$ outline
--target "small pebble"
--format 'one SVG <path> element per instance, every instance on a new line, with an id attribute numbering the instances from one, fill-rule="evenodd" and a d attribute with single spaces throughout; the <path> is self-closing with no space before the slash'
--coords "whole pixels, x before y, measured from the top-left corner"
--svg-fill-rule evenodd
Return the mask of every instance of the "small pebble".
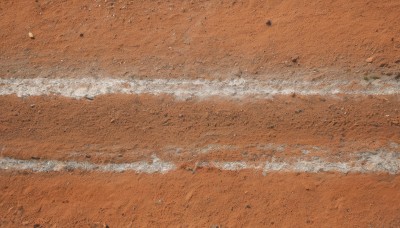
<path id="1" fill-rule="evenodd" d="M 35 39 L 35 38 L 32 32 L 29 32 L 28 35 L 31 39 Z"/>
<path id="2" fill-rule="evenodd" d="M 370 57 L 366 59 L 367 64 L 368 63 L 372 63 L 374 60 L 374 58 L 372 57 Z"/>

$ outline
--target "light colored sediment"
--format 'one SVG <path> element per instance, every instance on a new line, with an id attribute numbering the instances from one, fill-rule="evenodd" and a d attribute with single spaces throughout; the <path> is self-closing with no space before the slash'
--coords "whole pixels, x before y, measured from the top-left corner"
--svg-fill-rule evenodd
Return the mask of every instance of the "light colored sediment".
<path id="1" fill-rule="evenodd" d="M 398 174 L 400 171 L 400 153 L 379 150 L 374 152 L 365 152 L 353 154 L 350 159 L 344 159 L 341 161 L 330 161 L 333 159 L 326 159 L 319 157 L 314 157 L 308 158 L 304 157 L 279 158 L 273 157 L 267 161 L 252 162 L 238 161 L 205 161 L 196 163 L 196 167 L 203 167 L 216 168 L 222 170 L 226 170 L 235 171 L 247 169 L 261 170 L 265 174 L 271 172 L 285 172 L 308 173 L 330 172 L 349 173 L 381 173 Z M 152 163 L 141 161 L 130 163 L 125 163 L 119 164 L 115 163 L 103 164 L 97 164 L 86 162 L 47 160 L 49 161 L 35 160 L 21 160 L 10 158 L 0 158 L 0 169 L 7 170 L 28 170 L 36 172 L 50 172 L 80 170 L 87 171 L 114 172 L 134 171 L 140 173 L 165 173 L 176 169 L 176 165 L 171 162 L 165 162 L 154 156 Z"/>
<path id="2" fill-rule="evenodd" d="M 262 81 L 242 78 L 226 80 L 200 80 L 166 79 L 143 80 L 133 79 L 115 79 L 109 78 L 99 79 L 91 78 L 69 79 L 64 78 L 54 79 L 41 78 L 23 79 L 0 79 L 0 95 L 8 95 L 15 94 L 20 97 L 27 96 L 34 96 L 47 95 L 51 94 L 74 98 L 92 98 L 99 95 L 110 94 L 147 94 L 158 95 L 162 94 L 171 95 L 180 99 L 184 99 L 193 97 L 198 98 L 203 98 L 215 96 L 237 98 L 241 98 L 249 96 L 260 98 L 268 98 L 275 95 L 288 95 L 292 94 L 307 95 L 334 95 L 338 94 L 361 95 L 391 95 L 400 93 L 400 82 L 394 81 L 386 81 L 376 80 L 372 81 L 358 80 L 349 81 L 337 80 L 312 81 L 298 80 L 274 80 Z"/>
<path id="3" fill-rule="evenodd" d="M 224 170 L 236 170 L 251 169 L 262 170 L 264 174 L 271 172 L 287 172 L 310 173 L 328 172 L 351 173 L 370 173 L 379 172 L 392 174 L 396 174 L 400 172 L 400 154 L 393 152 L 378 151 L 374 152 L 365 152 L 352 155 L 350 160 L 336 161 L 331 161 L 318 157 L 314 157 L 310 159 L 298 158 L 273 158 L 269 161 L 262 163 L 255 163 L 239 161 L 240 162 L 219 162 L 203 163 L 202 165 L 206 167 L 215 167 Z"/>
<path id="4" fill-rule="evenodd" d="M 175 169 L 175 165 L 169 162 L 164 162 L 157 158 L 158 157 L 153 157 L 153 161 L 149 163 L 145 161 L 140 161 L 131 163 L 117 164 L 96 164 L 87 162 L 65 161 L 47 160 L 49 161 L 29 160 L 20 160 L 9 158 L 0 158 L 0 169 L 9 170 L 30 170 L 36 172 L 68 171 L 77 170 L 89 171 L 112 172 L 134 171 L 140 173 L 164 173 L 169 171 Z"/>
<path id="5" fill-rule="evenodd" d="M 277 160 L 274 158 L 270 161 L 263 163 L 235 162 L 219 162 L 205 163 L 204 166 L 209 166 L 218 168 L 222 170 L 232 170 L 253 169 L 262 170 L 264 174 L 271 172 L 287 172 L 310 173 L 328 172 L 351 173 L 371 173 L 378 172 L 393 174 L 399 173 L 400 169 L 400 154 L 396 153 L 386 153 L 382 152 L 378 153 L 371 153 L 362 153 L 357 155 L 358 159 L 357 160 L 338 162 L 330 162 L 320 158 L 315 158 L 308 160 L 302 160 L 298 159 L 292 162 L 281 159 Z"/>

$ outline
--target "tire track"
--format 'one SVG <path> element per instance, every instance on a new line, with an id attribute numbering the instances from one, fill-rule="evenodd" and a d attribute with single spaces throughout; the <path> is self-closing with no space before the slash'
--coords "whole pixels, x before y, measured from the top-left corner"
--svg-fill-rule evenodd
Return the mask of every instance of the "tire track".
<path id="1" fill-rule="evenodd" d="M 328 158 L 315 157 L 307 158 L 303 157 L 291 158 L 279 158 L 273 157 L 267 161 L 248 162 L 242 161 L 208 161 L 196 162 L 190 170 L 194 171 L 198 168 L 216 168 L 225 171 L 236 171 L 253 169 L 254 170 L 261 170 L 264 174 L 272 172 L 319 173 L 329 172 L 348 173 L 381 173 L 398 174 L 400 171 L 400 154 L 395 152 L 382 151 L 355 153 L 350 160 L 332 161 Z M 129 163 L 118 163 L 98 164 L 87 162 L 48 160 L 23 160 L 6 157 L 7 158 L 0 158 L 0 169 L 5 170 L 12 170 L 16 171 L 27 170 L 35 172 L 49 172 L 70 171 L 79 170 L 84 171 L 107 172 L 118 172 L 133 171 L 139 173 L 166 173 L 174 170 L 180 166 L 169 161 L 163 161 L 152 155 L 152 162 L 140 161 Z"/>
<path id="2" fill-rule="evenodd" d="M 52 95 L 56 95 L 73 98 L 93 98 L 100 95 L 111 94 L 146 94 L 159 95 L 164 94 L 173 96 L 178 99 L 199 98 L 208 98 L 217 96 L 225 98 L 242 98 L 246 97 L 265 98 L 270 98 L 276 95 L 290 95 L 294 94 L 305 95 L 318 95 L 329 96 L 342 94 L 353 95 L 394 95 L 400 93 L 400 83 L 395 81 L 384 81 L 378 80 L 372 81 L 354 80 L 350 81 L 338 80 L 309 81 L 301 80 L 274 80 L 262 81 L 242 78 L 226 80 L 203 80 L 163 79 L 146 80 L 132 79 L 115 79 L 111 78 L 99 79 L 91 78 L 69 79 L 60 79 L 33 78 L 29 79 L 0 79 L 0 95 L 10 95 L 15 94 L 20 97 L 31 96 Z"/>

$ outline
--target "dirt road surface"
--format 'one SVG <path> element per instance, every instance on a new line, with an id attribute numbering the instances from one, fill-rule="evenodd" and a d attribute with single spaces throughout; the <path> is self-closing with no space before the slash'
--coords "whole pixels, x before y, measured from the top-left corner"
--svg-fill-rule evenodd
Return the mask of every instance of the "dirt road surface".
<path id="1" fill-rule="evenodd" d="M 400 227 L 400 2 L 388 0 L 283 1 L 279 0 L 184 1 L 76 0 L 67 1 L 37 0 L 2 0 L 0 7 L 0 227 Z"/>

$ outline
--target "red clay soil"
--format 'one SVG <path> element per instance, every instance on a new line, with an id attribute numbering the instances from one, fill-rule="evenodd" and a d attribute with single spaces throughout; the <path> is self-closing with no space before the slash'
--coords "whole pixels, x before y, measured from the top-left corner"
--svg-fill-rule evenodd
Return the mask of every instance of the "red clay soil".
<path id="1" fill-rule="evenodd" d="M 19 98 L 15 96 L 0 96 L 0 150 L 3 156 L 7 156 L 28 159 L 32 157 L 39 157 L 43 159 L 62 159 L 93 160 L 97 162 L 123 162 L 150 158 L 150 154 L 156 154 L 166 160 L 193 161 L 205 159 L 246 160 L 257 160 L 270 155 L 271 151 L 257 150 L 257 146 L 272 143 L 285 146 L 302 145 L 316 146 L 328 150 L 331 154 L 356 152 L 362 150 L 372 150 L 395 143 L 400 144 L 400 101 L 398 96 L 356 97 L 349 96 L 325 98 L 317 96 L 297 97 L 279 97 L 269 100 L 245 100 L 241 102 L 223 100 L 177 101 L 170 97 L 119 95 L 99 96 L 93 100 L 77 100 L 58 97 L 37 97 Z M 204 148 L 212 145 L 226 145 L 238 148 L 234 150 L 225 147 L 205 153 L 191 151 L 200 148 Z M 299 154 L 300 150 L 288 149 L 282 156 Z"/>
<path id="2" fill-rule="evenodd" d="M 364 74 L 396 76 L 400 71 L 400 2 L 391 0 L 344 0 L 326 1 L 320 0 L 290 1 L 274 0 L 188 1 L 174 0 L 168 1 L 132 0 L 74 0 L 66 1 L 36 0 L 1 0 L 0 5 L 0 77 L 58 76 L 62 77 L 101 76 L 152 77 L 221 78 L 233 75 L 250 75 L 256 77 L 262 77 L 271 72 L 294 75 L 298 72 L 320 73 L 328 72 L 326 76 L 350 75 L 362 77 Z M 28 35 L 29 31 L 34 35 L 32 40 Z M 271 26 L 267 25 L 267 20 L 271 20 Z M 372 56 L 371 63 L 365 61 Z"/>
<path id="3" fill-rule="evenodd" d="M 400 227 L 400 177 L 391 175 L 292 174 L 270 174 L 264 177 L 260 173 L 248 172 L 223 172 L 215 170 L 200 169 L 195 174 L 182 170 L 163 175 L 151 175 L 128 173 L 119 174 L 81 173 L 37 174 L 0 172 L 0 179 L 0 227 L 31 227 L 36 224 L 46 227 L 117 227 L 209 227 L 213 225 L 219 225 L 223 227 L 393 227 Z"/>
<path id="4" fill-rule="evenodd" d="M 363 174 L 317 173 L 277 173 L 264 176 L 259 172 L 248 170 L 237 172 L 200 168 L 193 173 L 181 165 L 209 159 L 249 161 L 260 161 L 273 153 L 257 150 L 256 146 L 271 143 L 294 148 L 299 145 L 316 146 L 333 154 L 375 149 L 400 144 L 400 96 L 340 96 L 334 97 L 306 96 L 287 96 L 261 100 L 230 101 L 217 99 L 178 101 L 166 96 L 118 95 L 97 96 L 94 100 L 76 100 L 53 96 L 30 97 L 0 96 L 0 157 L 73 160 L 89 160 L 95 162 L 122 162 L 149 159 L 149 155 L 155 154 L 164 160 L 178 163 L 178 170 L 165 174 L 77 172 L 37 173 L 0 170 L 0 227 L 163 227 L 167 226 L 190 227 L 209 227 L 216 224 L 225 227 L 304 227 L 400 227 L 400 176 L 375 173 Z M 21 77 L 65 77 L 214 78 L 245 77 L 263 79 L 270 77 L 315 77 L 400 79 L 400 1 L 388 0 L 283 1 L 279 0 L 218 1 L 86 0 L 0 0 L 0 78 Z M 190 153 L 194 149 L 203 148 L 209 145 L 222 145 L 221 149 L 207 153 Z M 302 152 L 293 149 L 285 151 L 281 156 L 291 156 Z M 237 147 L 234 151 L 228 150 L 224 145 Z M 183 148 L 178 155 L 176 148 Z"/>
<path id="5" fill-rule="evenodd" d="M 277 97 L 271 100 L 246 100 L 242 102 L 222 100 L 186 101 L 177 101 L 170 97 L 119 95 L 98 96 L 93 100 L 77 100 L 51 96 L 20 98 L 13 96 L 0 96 L 0 145 L 3 156 L 30 159 L 90 160 L 94 162 L 123 162 L 149 158 L 150 154 L 155 153 L 163 159 L 172 160 L 178 164 L 178 170 L 165 174 L 105 173 L 83 172 L 39 173 L 0 171 L 0 227 L 15 227 L 39 225 L 45 227 L 142 227 L 188 226 L 203 227 L 214 225 L 226 227 L 294 226 L 335 227 L 341 226 L 354 227 L 398 227 L 400 223 L 400 175 L 320 173 L 316 174 L 280 173 L 263 175 L 260 171 L 247 171 L 233 172 L 199 167 L 194 173 L 184 165 L 207 159 L 260 161 L 270 154 L 254 150 L 254 145 L 270 143 L 293 145 L 301 144 L 317 146 L 335 151 L 351 152 L 365 148 L 370 149 L 382 147 L 394 142 L 399 144 L 400 135 L 398 96 L 345 97 Z M 239 151 L 220 150 L 213 153 L 183 153 L 178 155 L 173 151 L 161 152 L 168 146 L 191 148 L 203 147 L 212 144 L 231 145 L 239 147 Z M 300 151 L 288 151 L 285 155 L 292 155 Z"/>

